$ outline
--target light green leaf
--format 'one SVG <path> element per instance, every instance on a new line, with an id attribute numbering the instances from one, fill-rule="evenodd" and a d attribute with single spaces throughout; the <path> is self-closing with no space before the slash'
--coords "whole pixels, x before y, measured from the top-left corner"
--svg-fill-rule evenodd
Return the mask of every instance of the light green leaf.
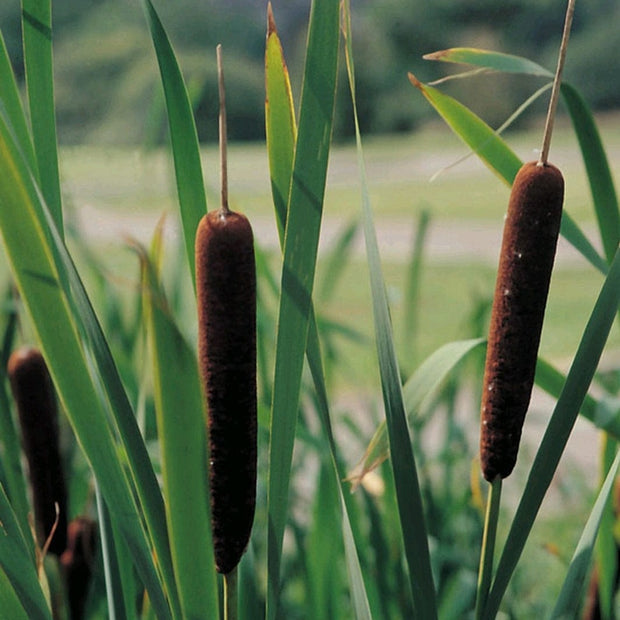
<path id="1" fill-rule="evenodd" d="M 32 143 L 27 122 L 21 102 L 18 86 L 15 77 L 4 39 L 0 32 L 0 105 L 4 107 L 7 117 L 14 132 L 17 140 L 27 160 L 31 170 L 36 174 L 37 166 Z"/>
<path id="2" fill-rule="evenodd" d="M 279 577 L 283 538 L 287 515 L 290 470 L 297 418 L 302 369 L 311 311 L 311 303 L 332 127 L 339 42 L 339 2 L 335 0 L 313 0 L 311 10 L 300 112 L 299 132 L 296 146 L 286 228 L 278 329 L 276 343 L 276 362 L 272 405 L 268 492 L 268 579 L 267 616 L 270 620 L 276 616 L 279 594 Z"/>
<path id="3" fill-rule="evenodd" d="M 502 72 L 534 75 L 540 77 L 553 78 L 553 73 L 536 63 L 520 56 L 481 49 L 464 47 L 456 47 L 424 55 L 424 59 L 476 66 Z"/>
<path id="4" fill-rule="evenodd" d="M 168 604 L 157 573 L 144 527 L 113 436 L 114 425 L 108 420 L 109 404 L 102 391 L 101 376 L 95 373 L 90 351 L 84 349 L 81 334 L 87 333 L 87 327 L 81 322 L 84 316 L 92 329 L 97 323 L 94 315 L 74 314 L 75 297 L 80 291 L 76 289 L 70 293 L 64 288 L 70 277 L 67 270 L 60 276 L 56 266 L 67 269 L 72 265 L 45 204 L 41 199 L 27 166 L 3 118 L 0 114 L 0 229 L 13 274 L 26 308 L 29 313 L 42 351 L 68 417 L 84 453 L 94 471 L 106 502 L 123 517 L 118 520 L 124 537 L 154 605 L 164 618 L 169 616 Z M 66 262 L 55 262 L 54 257 L 60 255 L 63 251 Z M 44 214 L 47 218 L 47 232 L 39 218 Z M 53 250 L 48 243 L 52 237 L 55 245 Z M 74 272 L 70 275 L 79 282 L 79 276 Z"/>
<path id="5" fill-rule="evenodd" d="M 413 85 L 418 88 L 458 137 L 462 139 L 477 156 L 507 184 L 511 185 L 522 164 L 521 161 L 496 132 L 464 105 L 433 87 L 420 82 L 410 73 L 409 78 Z M 600 257 L 595 249 L 568 213 L 564 211 L 562 216 L 561 233 L 578 251 L 598 269 L 605 273 L 607 269 L 605 260 Z"/>
<path id="6" fill-rule="evenodd" d="M 465 357 L 486 344 L 485 339 L 473 339 L 461 341 L 455 341 L 442 346 L 429 356 L 410 377 L 403 388 L 403 394 L 406 412 L 410 422 L 418 414 L 423 403 L 433 395 L 448 376 Z M 357 484 L 366 474 L 374 469 L 389 456 L 389 449 L 386 425 L 382 422 L 373 435 L 360 466 L 360 472 L 350 478 Z"/>
<path id="7" fill-rule="evenodd" d="M 169 312 L 165 297 L 155 274 L 154 268 L 145 252 L 141 252 L 145 317 L 153 363 L 154 393 L 168 527 L 176 580 L 183 616 L 188 619 L 219 618 L 218 595 L 210 523 L 206 421 L 195 352 L 187 344 Z"/>

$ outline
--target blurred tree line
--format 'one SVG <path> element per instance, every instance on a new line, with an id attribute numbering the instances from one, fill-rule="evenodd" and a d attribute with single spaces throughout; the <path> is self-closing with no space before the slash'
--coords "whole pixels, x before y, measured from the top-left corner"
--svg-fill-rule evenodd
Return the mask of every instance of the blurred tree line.
<path id="1" fill-rule="evenodd" d="M 410 70 L 425 81 L 442 77 L 450 67 L 422 60 L 422 54 L 454 46 L 476 46 L 525 56 L 554 69 L 567 0 L 352 0 L 354 43 L 359 111 L 364 133 L 411 131 L 432 112 L 415 94 L 405 75 Z M 62 142 L 157 142 L 165 136 L 162 95 L 154 55 L 138 0 L 53 0 L 55 70 L 59 133 Z M 264 137 L 264 98 L 263 65 L 267 0 L 154 0 L 180 59 L 195 107 L 200 138 L 205 141 L 217 139 L 216 43 L 223 43 L 224 51 L 230 139 L 252 140 Z M 576 85 L 596 110 L 620 107 L 620 83 L 616 78 L 620 53 L 620 3 L 616 0 L 589 0 L 577 6 L 565 77 Z M 528 77 L 489 75 L 452 82 L 448 89 L 494 126 L 502 122 L 541 83 Z M 299 90 L 310 0 L 271 0 L 296 94 Z M 23 76 L 20 36 L 20 0 L 1 0 L 0 27 L 18 75 Z M 352 132 L 348 87 L 343 67 L 337 105 L 336 136 L 346 139 Z M 530 114 L 543 110 L 543 101 Z"/>

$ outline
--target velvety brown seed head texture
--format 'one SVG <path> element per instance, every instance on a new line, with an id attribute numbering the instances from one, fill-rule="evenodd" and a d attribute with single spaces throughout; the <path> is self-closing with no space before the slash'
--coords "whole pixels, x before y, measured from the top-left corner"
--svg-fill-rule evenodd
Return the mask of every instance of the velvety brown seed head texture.
<path id="1" fill-rule="evenodd" d="M 549 164 L 542 165 L 532 162 L 522 166 L 516 177 L 512 188 L 505 225 L 491 316 L 482 395 L 480 453 L 482 471 L 486 480 L 492 481 L 498 476 L 504 478 L 512 472 L 516 461 L 523 423 L 529 404 L 534 378 L 537 355 L 560 225 L 564 190 L 563 177 L 557 168 Z"/>
<path id="2" fill-rule="evenodd" d="M 16 405 L 21 431 L 23 448 L 28 466 L 38 541 L 41 546 L 46 542 L 56 520 L 55 502 L 59 507 L 58 524 L 48 549 L 52 554 L 60 555 L 65 550 L 67 539 L 67 495 L 59 447 L 58 414 L 54 388 L 43 357 L 36 348 L 24 347 L 13 352 L 9 359 L 7 369 L 13 396 Z"/>
<path id="3" fill-rule="evenodd" d="M 252 229 L 246 217 L 236 212 L 209 212 L 200 222 L 196 238 L 196 283 L 198 306 L 198 344 L 199 366 L 207 399 L 212 522 L 216 566 L 219 573 L 227 574 L 237 565 L 249 541 L 254 517 L 256 494 L 257 425 L 256 413 L 256 279 Z"/>

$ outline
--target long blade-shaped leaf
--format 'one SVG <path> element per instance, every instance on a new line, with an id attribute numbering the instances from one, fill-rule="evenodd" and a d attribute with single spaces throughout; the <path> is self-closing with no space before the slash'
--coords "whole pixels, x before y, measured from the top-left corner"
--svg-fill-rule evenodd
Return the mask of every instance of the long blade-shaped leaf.
<path id="1" fill-rule="evenodd" d="M 276 361 L 272 409 L 268 493 L 269 530 L 268 535 L 268 580 L 267 612 L 269 620 L 276 616 L 279 593 L 279 577 L 283 538 L 287 512 L 289 482 L 303 364 L 309 321 L 330 143 L 331 139 L 339 42 L 339 3 L 335 0 L 314 0 L 311 10 L 300 114 L 299 132 L 296 147 L 286 229 L 278 330 L 276 345 Z"/>
<path id="2" fill-rule="evenodd" d="M 266 128 L 272 190 L 281 246 L 283 247 L 286 224 L 288 191 L 291 185 L 294 151 L 297 132 L 293 101 L 288 74 L 272 11 L 269 4 L 269 27 L 265 59 L 266 69 Z M 329 445 L 334 475 L 337 481 L 342 511 L 344 544 L 355 617 L 361 620 L 371 617 L 365 586 L 355 542 L 356 540 L 349 514 L 356 509 L 351 495 L 344 490 L 345 470 L 332 432 L 329 407 L 322 362 L 319 337 L 314 313 L 311 309 L 306 353 L 317 395 L 317 402 L 324 434 Z"/>
<path id="3" fill-rule="evenodd" d="M 186 342 L 170 315 L 163 293 L 147 256 L 143 253 L 143 289 L 145 312 L 153 363 L 154 392 L 168 525 L 178 591 L 184 618 L 219 618 L 218 595 L 210 525 L 206 425 L 195 353 Z"/>
<path id="4" fill-rule="evenodd" d="M 358 163 L 361 180 L 363 223 L 369 267 L 376 342 L 391 456 L 391 461 L 396 489 L 401 529 L 409 572 L 411 589 L 416 615 L 421 618 L 437 618 L 437 606 L 435 589 L 430 561 L 427 532 L 418 475 L 406 418 L 404 399 L 394 344 L 389 310 L 369 196 L 357 114 L 349 6 L 345 0 L 346 60 L 354 114 Z"/>
<path id="5" fill-rule="evenodd" d="M 286 221 L 288 200 L 290 191 L 297 130 L 291 87 L 287 68 L 270 3 L 268 11 L 268 30 L 265 55 L 265 71 L 266 93 L 265 113 L 266 135 L 272 193 L 276 214 L 276 218 L 281 245 L 283 244 Z"/>
<path id="6" fill-rule="evenodd" d="M 494 618 L 528 537 L 545 494 L 550 484 L 599 361 L 620 303 L 620 250 L 618 250 L 586 327 L 560 396 L 557 402 L 533 464 L 498 565 L 495 579 L 491 589 L 485 610 L 485 618 Z"/>
<path id="7" fill-rule="evenodd" d="M 33 172 L 37 170 L 37 166 L 32 143 L 26 119 L 22 105 L 17 84 L 4 39 L 0 32 L 0 105 L 4 106 L 8 118 L 17 140 Z"/>
<path id="8" fill-rule="evenodd" d="M 156 53 L 165 96 L 176 178 L 176 182 L 187 256 L 192 282 L 195 283 L 195 235 L 198 223 L 206 211 L 207 207 L 197 134 L 190 101 L 184 81 L 170 41 L 155 9 L 150 0 L 142 0 Z"/>
<path id="9" fill-rule="evenodd" d="M 562 93 L 564 100 L 567 105 L 575 131 L 578 139 L 587 173 L 603 246 L 608 263 L 612 261 L 620 240 L 620 211 L 615 187 L 608 160 L 593 116 L 586 103 L 577 90 L 567 84 L 563 84 Z"/>
<path id="10" fill-rule="evenodd" d="M 620 239 L 620 213 L 617 196 L 610 168 L 594 118 L 586 103 L 577 90 L 569 84 L 564 83 L 561 90 L 563 98 L 568 108 L 584 159 L 606 258 L 608 263 L 612 260 Z M 466 64 L 509 73 L 524 73 L 537 76 L 552 78 L 552 73 L 526 58 L 485 50 L 470 48 L 453 48 L 426 55 L 427 59 Z"/>
<path id="11" fill-rule="evenodd" d="M 22 606 L 30 618 L 51 618 L 51 612 L 38 580 L 36 566 L 20 527 L 12 510 L 3 488 L 0 485 L 0 570 L 5 573 Z M 3 614 L 9 610 L 2 609 Z"/>
<path id="12" fill-rule="evenodd" d="M 106 502 L 123 516 L 119 523 L 138 569 L 151 596 L 153 604 L 164 617 L 169 616 L 168 605 L 156 571 L 151 552 L 129 482 L 123 469 L 106 415 L 107 404 L 100 390 L 101 386 L 93 376 L 91 361 L 76 330 L 77 316 L 73 314 L 63 287 L 68 278 L 67 272 L 60 278 L 52 255 L 59 253 L 62 244 L 51 218 L 47 223 L 50 230 L 54 233 L 57 246 L 55 252 L 49 247 L 47 235 L 38 216 L 48 210 L 38 193 L 26 164 L 2 116 L 0 114 L 0 228 L 16 282 L 29 313 L 51 374 L 79 442 L 96 475 Z"/>
<path id="13" fill-rule="evenodd" d="M 406 412 L 410 420 L 418 414 L 421 406 L 439 387 L 453 370 L 466 356 L 484 345 L 486 341 L 482 339 L 472 339 L 463 341 L 455 341 L 442 346 L 429 356 L 410 377 L 403 388 L 403 393 Z M 366 450 L 359 472 L 353 479 L 356 483 L 365 475 L 374 469 L 389 456 L 389 444 L 387 434 L 386 423 L 382 422 L 375 432 Z"/>
<path id="14" fill-rule="evenodd" d="M 51 0 L 22 0 L 22 25 L 24 48 L 24 58 L 31 125 L 40 186 L 59 233 L 63 235 L 63 221 L 58 158 L 55 113 L 52 50 L 52 27 Z"/>
<path id="15" fill-rule="evenodd" d="M 433 87 L 422 83 L 410 73 L 409 78 L 413 85 L 417 87 L 457 136 L 461 138 L 484 163 L 510 186 L 522 163 L 518 157 L 498 135 L 495 131 L 464 105 Z M 603 273 L 607 271 L 606 261 L 601 257 L 568 213 L 565 210 L 562 216 L 561 233 L 587 260 Z"/>
<path id="16" fill-rule="evenodd" d="M 586 577 L 598 531 L 606 504 L 611 494 L 620 462 L 620 451 L 614 461 L 598 494 L 597 499 L 586 524 L 574 553 L 560 594 L 550 618 L 552 620 L 572 617 L 575 610 L 579 608 L 580 599 L 583 592 L 583 585 Z"/>
<path id="17" fill-rule="evenodd" d="M 459 47 L 439 51 L 424 55 L 425 59 L 482 67 L 487 69 L 509 73 L 527 74 L 540 77 L 553 78 L 553 73 L 533 61 L 519 56 L 476 48 Z"/>
<path id="18" fill-rule="evenodd" d="M 620 440 L 620 412 L 617 408 L 605 407 L 605 401 L 599 402 L 590 394 L 586 394 L 580 412 L 582 416 L 590 421 L 597 427 L 611 435 L 615 440 Z M 538 386 L 556 399 L 559 398 L 566 380 L 566 376 L 549 362 L 539 357 L 537 362 L 535 382 Z"/>

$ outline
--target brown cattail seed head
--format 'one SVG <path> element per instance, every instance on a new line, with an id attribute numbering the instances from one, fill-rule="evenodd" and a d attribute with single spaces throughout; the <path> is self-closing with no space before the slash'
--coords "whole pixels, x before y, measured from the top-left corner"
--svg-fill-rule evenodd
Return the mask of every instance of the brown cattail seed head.
<path id="1" fill-rule="evenodd" d="M 504 478 L 510 474 L 516 462 L 522 427 L 531 396 L 544 314 L 560 225 L 564 190 L 563 177 L 557 168 L 549 164 L 542 165 L 532 162 L 522 166 L 516 177 L 512 188 L 504 231 L 491 316 L 482 396 L 480 454 L 482 470 L 485 480 L 492 481 L 498 476 Z"/>
<path id="2" fill-rule="evenodd" d="M 40 352 L 36 348 L 24 347 L 13 352 L 9 359 L 7 369 L 12 391 L 18 414 L 24 451 L 28 465 L 37 533 L 41 547 L 45 543 L 53 529 L 57 517 L 55 504 L 59 507 L 58 521 L 55 532 L 49 545 L 49 552 L 60 556 L 66 546 L 67 512 L 67 496 L 59 446 L 58 416 L 56 400 L 53 385 L 44 360 Z"/>
<path id="3" fill-rule="evenodd" d="M 216 568 L 220 573 L 227 574 L 237 565 L 248 543 L 254 517 L 256 494 L 257 423 L 256 418 L 256 282 L 252 229 L 246 217 L 238 213 L 222 210 L 208 213 L 199 224 L 196 237 L 196 284 L 198 307 L 198 345 L 199 365 L 207 402 L 210 461 L 210 480 L 212 523 Z"/>
<path id="4" fill-rule="evenodd" d="M 59 559 L 64 573 L 71 620 L 81 620 L 84 616 L 86 602 L 91 582 L 97 542 L 96 523 L 90 518 L 82 516 L 74 519 L 68 524 L 67 547 Z"/>

